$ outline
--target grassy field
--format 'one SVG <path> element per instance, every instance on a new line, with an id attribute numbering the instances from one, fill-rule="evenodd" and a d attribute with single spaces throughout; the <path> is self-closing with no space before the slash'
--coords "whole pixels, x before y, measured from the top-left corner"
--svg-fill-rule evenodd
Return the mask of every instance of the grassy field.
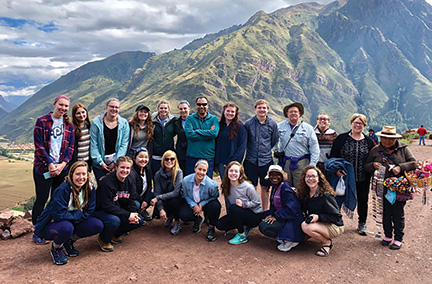
<path id="1" fill-rule="evenodd" d="M 0 182 L 0 210 L 11 207 L 19 202 L 24 201 L 28 199 L 34 195 L 34 186 L 32 174 L 32 163 L 28 161 L 16 160 L 8 159 L 4 157 L 0 157 L 0 171 L 1 175 Z"/>

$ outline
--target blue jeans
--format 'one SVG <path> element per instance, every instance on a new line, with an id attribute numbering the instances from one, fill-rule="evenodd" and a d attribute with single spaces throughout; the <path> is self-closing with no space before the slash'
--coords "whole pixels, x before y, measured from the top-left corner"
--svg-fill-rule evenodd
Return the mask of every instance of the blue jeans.
<path id="1" fill-rule="evenodd" d="M 220 175 L 221 181 L 222 181 L 224 176 L 226 167 L 225 167 L 223 163 L 219 164 L 216 165 L 219 173 Z"/>
<path id="2" fill-rule="evenodd" d="M 186 171 L 185 176 L 190 174 L 194 173 L 195 165 L 197 161 L 202 159 L 203 158 L 200 158 L 186 157 Z M 214 159 L 203 159 L 205 160 L 208 162 L 209 166 L 207 172 L 207 176 L 213 179 L 214 163 Z"/>
<path id="3" fill-rule="evenodd" d="M 79 223 L 72 223 L 68 221 L 53 222 L 47 225 L 43 231 L 41 232 L 40 236 L 47 240 L 52 240 L 58 245 L 62 244 L 72 237 L 72 235 L 75 234 L 80 238 L 82 238 L 98 234 L 103 231 L 103 225 L 102 221 L 98 219 L 93 217 L 89 217 L 89 218 Z"/>
<path id="4" fill-rule="evenodd" d="M 104 227 L 100 235 L 102 242 L 107 243 L 112 240 L 113 236 L 118 237 L 125 233 L 140 227 L 143 225 L 143 217 L 139 214 L 140 220 L 139 224 L 131 224 L 127 221 L 123 220 L 122 222 L 121 218 L 115 215 L 107 213 L 103 211 L 95 211 L 92 216 L 100 219 L 103 223 Z"/>
<path id="5" fill-rule="evenodd" d="M 423 144 L 424 146 L 425 144 L 425 136 L 419 136 L 419 145 Z"/>

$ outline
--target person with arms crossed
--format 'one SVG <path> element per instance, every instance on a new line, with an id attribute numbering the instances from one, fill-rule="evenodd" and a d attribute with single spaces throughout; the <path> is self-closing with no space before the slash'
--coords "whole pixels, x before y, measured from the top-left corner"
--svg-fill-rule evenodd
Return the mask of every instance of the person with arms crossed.
<path id="1" fill-rule="evenodd" d="M 186 175 L 194 173 L 194 167 L 197 161 L 201 159 L 207 160 L 208 164 L 207 175 L 211 178 L 213 177 L 215 150 L 215 140 L 219 131 L 219 125 L 217 117 L 208 112 L 209 103 L 206 97 L 201 96 L 196 99 L 196 103 L 197 112 L 194 114 L 187 117 L 185 125 L 185 133 L 188 141 L 186 157 Z"/>

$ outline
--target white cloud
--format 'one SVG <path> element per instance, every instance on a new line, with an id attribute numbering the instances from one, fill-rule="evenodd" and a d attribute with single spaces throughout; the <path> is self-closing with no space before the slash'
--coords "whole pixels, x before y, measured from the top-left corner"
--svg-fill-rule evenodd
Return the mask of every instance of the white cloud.
<path id="1" fill-rule="evenodd" d="M 19 80 L 23 82 L 21 87 L 26 89 L 48 83 L 89 61 L 106 57 L 116 53 L 128 50 L 139 50 L 159 53 L 182 47 L 189 42 L 206 34 L 217 32 L 232 25 L 245 23 L 253 14 L 260 10 L 270 13 L 280 8 L 307 1 L 307 0 L 192 0 L 175 1 L 171 0 L 149 0 L 143 1 L 135 0 L 0 0 L 0 17 L 10 18 L 18 20 L 26 20 L 21 27 L 7 27 L 0 25 L 0 85 Z M 57 28 L 48 33 L 43 30 L 44 25 Z M 326 5 L 330 0 L 315 1 Z M 431 4 L 432 0 L 426 0 Z"/>

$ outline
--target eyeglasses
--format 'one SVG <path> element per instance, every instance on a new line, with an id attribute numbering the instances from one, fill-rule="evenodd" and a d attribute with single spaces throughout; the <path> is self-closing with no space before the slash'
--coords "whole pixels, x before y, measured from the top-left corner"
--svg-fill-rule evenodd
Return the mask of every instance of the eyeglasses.
<path id="1" fill-rule="evenodd" d="M 206 106 L 209 104 L 207 103 L 197 103 L 195 104 L 199 107 L 202 106 Z"/>
<path id="2" fill-rule="evenodd" d="M 361 126 L 365 125 L 361 122 L 353 122 L 352 124 L 360 126 Z"/>
<path id="3" fill-rule="evenodd" d="M 173 157 L 167 157 L 163 160 L 168 161 L 172 161 L 170 162 L 175 161 L 175 158 Z"/>
<path id="4" fill-rule="evenodd" d="M 316 175 L 306 175 L 306 179 L 315 179 L 319 177 Z"/>
<path id="5" fill-rule="evenodd" d="M 327 121 L 330 119 L 328 118 L 317 118 L 318 121 Z"/>

